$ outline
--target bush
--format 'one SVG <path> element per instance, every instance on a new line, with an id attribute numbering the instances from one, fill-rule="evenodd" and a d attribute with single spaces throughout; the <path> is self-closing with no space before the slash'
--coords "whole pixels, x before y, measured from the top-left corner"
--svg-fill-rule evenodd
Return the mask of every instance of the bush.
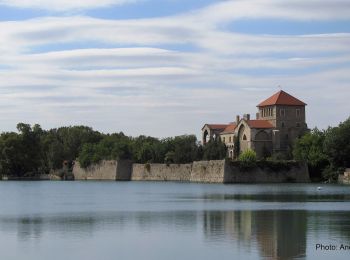
<path id="1" fill-rule="evenodd" d="M 247 150 L 240 154 L 238 160 L 240 163 L 241 168 L 245 169 L 250 168 L 252 168 L 256 166 L 257 158 L 256 152 L 250 149 Z"/>

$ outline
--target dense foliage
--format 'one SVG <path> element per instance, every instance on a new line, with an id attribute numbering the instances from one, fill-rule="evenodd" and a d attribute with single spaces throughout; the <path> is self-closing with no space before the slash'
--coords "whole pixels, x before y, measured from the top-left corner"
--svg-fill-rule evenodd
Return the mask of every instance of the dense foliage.
<path id="1" fill-rule="evenodd" d="M 294 159 L 301 161 L 305 161 L 308 163 L 311 177 L 331 181 L 336 179 L 339 173 L 341 173 L 345 168 L 350 167 L 350 118 L 338 126 L 321 131 L 316 128 L 306 134 L 296 142 L 293 151 Z"/>
<path id="2" fill-rule="evenodd" d="M 194 135 L 186 135 L 163 139 L 159 139 L 147 136 L 131 137 L 127 136 L 122 133 L 104 134 L 98 132 L 89 127 L 83 126 L 78 126 L 64 127 L 48 130 L 44 130 L 38 125 L 31 126 L 27 124 L 19 123 L 17 127 L 18 132 L 2 133 L 0 136 L 0 175 L 9 175 L 21 177 L 25 176 L 29 177 L 36 174 L 47 173 L 52 169 L 61 169 L 63 161 L 72 161 L 78 159 L 82 166 L 85 167 L 104 159 L 108 160 L 127 159 L 140 163 L 188 163 L 197 160 L 202 160 L 204 156 L 208 159 L 221 159 L 225 157 L 226 151 L 225 146 L 219 141 L 214 141 L 207 147 L 203 150 L 202 146 L 198 142 Z"/>
<path id="3" fill-rule="evenodd" d="M 20 123 L 17 125 L 18 133 L 2 133 L 0 136 L 0 175 L 29 176 L 40 173 L 46 173 L 51 169 L 57 169 L 62 167 L 62 162 L 65 160 L 71 161 L 77 158 L 82 148 L 83 144 L 100 142 L 102 135 L 88 127 L 83 126 L 65 127 L 45 131 L 38 125 L 31 126 L 27 124 Z"/>
<path id="4" fill-rule="evenodd" d="M 203 153 L 203 159 L 206 160 L 218 160 L 223 159 L 226 157 L 227 149 L 225 145 L 220 139 L 215 140 L 211 140 L 204 146 Z"/>

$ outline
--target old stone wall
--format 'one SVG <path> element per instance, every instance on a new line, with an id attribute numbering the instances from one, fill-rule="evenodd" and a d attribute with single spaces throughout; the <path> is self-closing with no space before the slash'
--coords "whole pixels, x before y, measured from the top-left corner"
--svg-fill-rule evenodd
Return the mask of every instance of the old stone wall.
<path id="1" fill-rule="evenodd" d="M 132 169 L 131 180 L 140 181 L 176 181 L 189 182 L 190 180 L 192 168 L 192 164 L 168 164 L 170 165 L 164 164 L 133 164 Z"/>
<path id="2" fill-rule="evenodd" d="M 73 173 L 75 180 L 117 180 L 117 165 L 116 161 L 112 160 L 104 160 L 97 164 L 92 165 L 88 167 L 85 169 L 81 167 L 78 161 L 76 161 L 73 167 Z"/>
<path id="3" fill-rule="evenodd" d="M 237 166 L 237 164 L 222 160 L 215 160 L 211 161 L 200 161 L 189 164 L 134 164 L 130 161 L 102 161 L 101 163 L 91 166 L 84 170 L 77 161 L 73 168 L 73 173 L 76 180 L 102 180 L 125 181 L 131 180 L 134 181 L 173 181 L 188 182 L 211 183 L 270 183 L 293 182 L 309 182 L 309 176 L 306 164 L 293 163 L 284 169 L 274 170 L 267 167 L 256 167 L 244 170 Z"/>
<path id="4" fill-rule="evenodd" d="M 224 181 L 225 169 L 225 160 L 215 160 L 211 161 L 201 161 L 193 162 L 190 180 L 192 182 L 213 183 L 223 183 Z"/>
<path id="5" fill-rule="evenodd" d="M 307 165 L 303 163 L 296 163 L 292 165 L 287 169 L 273 170 L 266 167 L 256 167 L 249 169 L 241 169 L 237 166 L 229 162 L 227 162 L 225 166 L 225 172 L 224 183 L 273 183 L 292 182 L 296 182 L 301 183 L 310 182 L 309 174 Z"/>
<path id="6" fill-rule="evenodd" d="M 131 180 L 132 168 L 133 163 L 129 160 L 120 160 L 116 162 L 116 180 L 119 181 L 129 181 Z"/>

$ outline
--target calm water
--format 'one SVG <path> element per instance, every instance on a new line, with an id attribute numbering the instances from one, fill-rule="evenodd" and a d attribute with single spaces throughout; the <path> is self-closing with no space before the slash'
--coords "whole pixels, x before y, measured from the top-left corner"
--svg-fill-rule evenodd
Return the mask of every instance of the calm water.
<path id="1" fill-rule="evenodd" d="M 24 259 L 28 260 L 49 259 L 82 259 L 86 260 L 111 259 L 202 259 L 350 259 L 350 250 L 325 251 L 315 250 L 316 244 L 350 245 L 350 186 L 324 185 L 321 191 L 316 190 L 318 185 L 285 184 L 271 185 L 219 185 L 141 182 L 0 182 L 0 259 Z"/>

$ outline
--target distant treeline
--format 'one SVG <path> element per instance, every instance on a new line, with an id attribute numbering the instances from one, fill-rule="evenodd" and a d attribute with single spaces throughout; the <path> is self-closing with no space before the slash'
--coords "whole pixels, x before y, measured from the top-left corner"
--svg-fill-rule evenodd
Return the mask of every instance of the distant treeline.
<path id="1" fill-rule="evenodd" d="M 122 133 L 104 134 L 85 126 L 78 126 L 64 127 L 48 130 L 44 130 L 37 124 L 33 126 L 22 123 L 17 124 L 18 133 L 12 132 L 0 134 L 0 175 L 18 176 L 18 177 L 34 175 L 40 173 L 47 173 L 52 169 L 61 169 L 63 161 L 72 161 L 77 159 L 84 168 L 101 160 L 129 159 L 135 162 L 142 163 L 186 163 L 199 160 L 224 159 L 226 154 L 226 148 L 224 144 L 219 141 L 212 142 L 208 145 L 204 147 L 201 146 L 194 135 L 185 135 L 172 138 L 160 139 L 147 136 L 131 137 L 127 136 Z"/>
<path id="2" fill-rule="evenodd" d="M 162 139 L 146 136 L 133 137 L 127 136 L 122 133 L 104 134 L 85 126 L 73 126 L 54 129 L 44 130 L 37 124 L 33 126 L 22 123 L 17 124 L 18 132 L 8 132 L 0 134 L 0 175 L 29 176 L 40 173 L 47 173 L 52 169 L 61 169 L 63 161 L 71 161 L 78 160 L 84 168 L 105 159 L 106 160 L 129 159 L 139 163 L 188 163 L 198 160 L 217 160 L 226 158 L 226 147 L 220 140 L 210 141 L 205 147 L 200 144 L 194 135 L 186 135 Z M 301 138 L 297 140 L 288 157 L 280 157 L 276 153 L 266 160 L 294 159 L 300 161 L 306 161 L 309 166 L 311 176 L 323 180 L 334 180 L 346 167 L 350 167 L 350 118 L 336 127 L 330 127 L 326 130 L 319 130 L 315 128 Z M 244 154 L 243 158 L 250 154 Z"/>

